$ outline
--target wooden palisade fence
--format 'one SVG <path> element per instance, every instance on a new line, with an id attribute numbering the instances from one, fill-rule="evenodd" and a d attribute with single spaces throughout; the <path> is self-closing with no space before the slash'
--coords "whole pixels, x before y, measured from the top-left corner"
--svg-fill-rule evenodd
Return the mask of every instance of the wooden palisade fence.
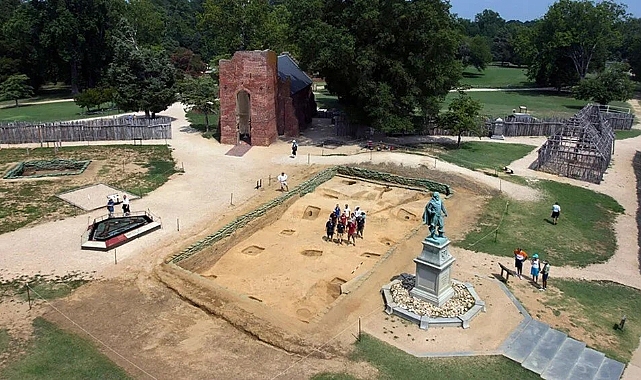
<path id="1" fill-rule="evenodd" d="M 119 117 L 84 120 L 57 122 L 16 122 L 0 124 L 0 143 L 5 144 L 40 143 L 57 142 L 137 140 L 171 139 L 171 118 L 162 116 L 151 119 L 124 116 Z"/>

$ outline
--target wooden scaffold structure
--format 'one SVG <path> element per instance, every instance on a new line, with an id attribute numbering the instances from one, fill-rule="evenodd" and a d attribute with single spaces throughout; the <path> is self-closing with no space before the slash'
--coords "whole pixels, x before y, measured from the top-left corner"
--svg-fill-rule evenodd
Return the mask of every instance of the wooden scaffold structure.
<path id="1" fill-rule="evenodd" d="M 603 175 L 609 166 L 614 147 L 615 134 L 599 105 L 589 104 L 564 123 L 560 131 L 549 137 L 547 141 L 538 151 L 538 158 L 529 168 L 598 184 L 602 181 Z"/>

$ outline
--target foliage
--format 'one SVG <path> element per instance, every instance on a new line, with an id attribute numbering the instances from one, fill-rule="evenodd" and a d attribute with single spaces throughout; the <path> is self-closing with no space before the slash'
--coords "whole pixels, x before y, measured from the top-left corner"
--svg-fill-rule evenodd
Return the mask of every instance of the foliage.
<path id="1" fill-rule="evenodd" d="M 438 123 L 441 127 L 450 131 L 454 134 L 458 136 L 457 143 L 457 148 L 460 147 L 462 133 L 467 132 L 473 133 L 480 137 L 482 133 L 483 120 L 479 117 L 482 106 L 478 100 L 473 99 L 468 95 L 463 92 L 459 92 L 459 95 L 451 101 L 446 112 L 442 113 L 438 118 Z"/>
<path id="2" fill-rule="evenodd" d="M 530 76 L 541 85 L 553 85 L 559 87 L 563 85 L 573 85 L 580 79 L 585 78 L 591 67 L 602 68 L 609 53 L 621 43 L 621 37 L 617 29 L 625 14 L 625 8 L 621 5 L 608 1 L 596 3 L 589 1 L 560 0 L 551 6 L 546 14 L 536 25 L 530 43 L 530 47 L 536 50 L 530 66 Z"/>
<path id="3" fill-rule="evenodd" d="M 33 321 L 35 338 L 30 346 L 26 355 L 17 361 L 0 370 L 0 377 L 4 379 L 88 379 L 92 378 L 109 379 L 130 379 L 125 371 L 114 364 L 90 342 L 78 336 L 64 331 L 39 316 Z"/>
<path id="4" fill-rule="evenodd" d="M 87 108 L 87 111 L 89 111 L 93 108 L 99 108 L 102 104 L 107 103 L 113 101 L 114 92 L 112 88 L 99 87 L 101 88 L 98 88 L 87 89 L 78 94 L 74 97 L 74 101 L 79 107 L 83 108 Z"/>
<path id="5" fill-rule="evenodd" d="M 185 111 L 195 110 L 203 114 L 205 118 L 206 132 L 209 132 L 209 115 L 217 113 L 219 106 L 218 94 L 219 94 L 217 85 L 210 75 L 205 75 L 196 78 L 188 76 L 178 86 L 179 96 L 181 103 L 186 107 Z"/>
<path id="6" fill-rule="evenodd" d="M 626 101 L 632 98 L 634 90 L 634 84 L 630 78 L 629 69 L 629 65 L 619 64 L 612 64 L 602 72 L 593 77 L 583 79 L 578 85 L 573 88 L 573 94 L 575 98 L 585 100 L 591 100 L 601 104 L 607 104 L 613 101 Z"/>
<path id="7" fill-rule="evenodd" d="M 0 100 L 11 100 L 15 101 L 15 106 L 18 107 L 19 106 L 18 101 L 20 99 L 30 97 L 33 93 L 33 89 L 28 83 L 29 79 L 26 75 L 23 74 L 13 75 L 7 78 L 0 86 Z"/>
<path id="8" fill-rule="evenodd" d="M 144 47 L 139 47 L 135 39 L 134 33 L 127 23 L 123 21 L 116 43 L 115 56 L 109 68 L 109 81 L 115 92 L 114 98 L 117 107 L 125 111 L 135 111 L 144 110 L 147 117 L 154 117 L 156 113 L 164 110 L 175 101 L 175 94 L 176 70 L 163 51 Z"/>
<path id="9" fill-rule="evenodd" d="M 479 71 L 485 70 L 487 66 L 492 60 L 492 54 L 490 50 L 490 46 L 487 39 L 478 35 L 471 38 L 466 38 L 459 49 L 459 54 L 461 57 L 462 66 L 474 66 Z"/>
<path id="10" fill-rule="evenodd" d="M 514 202 L 504 196 L 494 197 L 483 206 L 482 219 L 475 229 L 467 234 L 464 239 L 456 244 L 464 248 L 500 256 L 511 257 L 514 249 L 519 246 L 530 252 L 538 252 L 543 259 L 548 259 L 555 266 L 569 265 L 583 267 L 591 264 L 605 262 L 615 253 L 617 245 L 614 233 L 614 218 L 625 210 L 614 199 L 606 195 L 566 184 L 543 180 L 534 182 L 529 181 L 528 186 L 539 190 L 542 194 L 538 200 Z M 562 208 L 561 217 L 557 225 L 553 225 L 549 218 L 553 202 L 558 202 Z M 502 220 L 496 236 L 493 232 Z"/>
<path id="11" fill-rule="evenodd" d="M 604 352 L 607 356 L 625 363 L 629 362 L 634 351 L 638 347 L 641 334 L 641 324 L 639 324 L 638 311 L 641 306 L 641 291 L 617 283 L 601 281 L 589 281 L 562 279 L 554 278 L 554 268 L 552 266 L 550 284 L 562 292 L 556 293 L 544 304 L 561 312 L 566 320 L 575 321 L 580 321 L 576 327 L 586 335 L 599 338 L 593 340 L 595 349 Z M 627 322 L 623 330 L 613 329 L 623 315 L 627 316 Z M 581 339 L 580 335 L 574 338 Z"/>
<path id="12" fill-rule="evenodd" d="M 435 116 L 438 111 L 438 105 L 448 91 L 456 85 L 462 71 L 456 55 L 459 44 L 459 38 L 454 21 L 449 14 L 449 4 L 435 0 L 417 0 L 413 1 L 395 0 L 376 1 L 358 0 L 351 2 L 336 0 L 323 1 L 315 0 L 296 1 L 291 0 L 288 7 L 292 15 L 292 34 L 296 37 L 301 53 L 301 66 L 311 72 L 318 72 L 326 81 L 329 92 L 336 95 L 354 122 L 365 124 L 386 132 L 412 130 L 417 126 L 413 123 L 415 113 L 419 112 L 423 117 Z"/>
<path id="13" fill-rule="evenodd" d="M 634 75 L 634 80 L 641 81 L 641 18 L 631 18 L 621 25 L 620 32 L 624 37 L 624 41 L 621 47 L 621 57 L 628 62 Z"/>
<path id="14" fill-rule="evenodd" d="M 469 141 L 462 143 L 459 149 L 446 149 L 436 154 L 441 159 L 456 165 L 474 170 L 481 169 L 486 169 L 502 171 L 502 167 L 509 166 L 512 162 L 524 157 L 532 151 L 535 147 L 531 145 L 519 144 L 511 144 L 487 142 Z"/>
<path id="15" fill-rule="evenodd" d="M 214 138 L 219 139 L 220 133 L 218 129 L 218 115 L 214 114 L 209 117 L 209 121 L 210 127 L 207 127 L 205 123 L 205 118 L 203 114 L 197 111 L 191 110 L 186 113 L 186 117 L 189 123 L 190 123 L 190 127 L 202 133 L 203 138 Z"/>
<path id="16" fill-rule="evenodd" d="M 366 334 L 362 334 L 360 342 L 356 342 L 356 350 L 354 356 L 355 360 L 365 360 L 378 368 L 381 379 L 390 379 L 421 380 L 427 378 L 437 380 L 499 379 L 538 379 L 539 376 L 503 356 L 487 356 L 444 358 L 418 358 L 402 351 L 386 343 L 380 341 Z"/>
<path id="17" fill-rule="evenodd" d="M 202 60 L 200 56 L 189 49 L 183 47 L 179 47 L 171 56 L 171 61 L 176 68 L 182 73 L 192 76 L 201 76 L 208 66 Z"/>

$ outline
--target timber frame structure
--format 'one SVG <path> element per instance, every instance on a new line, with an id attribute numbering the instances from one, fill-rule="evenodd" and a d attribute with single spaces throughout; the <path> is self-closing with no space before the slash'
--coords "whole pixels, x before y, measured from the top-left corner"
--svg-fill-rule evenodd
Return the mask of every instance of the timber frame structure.
<path id="1" fill-rule="evenodd" d="M 609 165 L 614 149 L 615 134 L 599 105 L 588 104 L 570 119 L 566 121 L 560 131 L 549 137 L 547 141 L 538 151 L 538 157 L 529 168 L 549 173 L 598 184 L 603 180 L 603 176 Z"/>

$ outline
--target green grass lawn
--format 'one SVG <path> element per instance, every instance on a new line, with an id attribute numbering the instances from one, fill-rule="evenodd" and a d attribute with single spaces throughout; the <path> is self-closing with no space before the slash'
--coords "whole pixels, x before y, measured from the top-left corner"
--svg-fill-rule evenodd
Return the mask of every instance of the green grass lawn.
<path id="1" fill-rule="evenodd" d="M 73 334 L 63 331 L 51 323 L 41 318 L 37 318 L 34 322 L 34 340 L 29 346 L 26 354 L 13 362 L 9 363 L 7 367 L 0 369 L 0 378 L 9 380 L 42 379 L 63 379 L 68 380 L 79 379 L 130 379 L 126 372 L 113 363 L 90 342 Z"/>
<path id="2" fill-rule="evenodd" d="M 210 115 L 208 116 L 209 124 L 209 131 L 207 131 L 207 126 L 205 122 L 205 116 L 201 113 L 192 110 L 186 113 L 186 117 L 189 122 L 191 127 L 201 132 L 202 132 L 203 137 L 208 138 L 217 137 L 219 136 L 218 125 L 218 114 Z"/>
<path id="3" fill-rule="evenodd" d="M 629 130 L 616 130 L 615 132 L 616 140 L 622 140 L 636 137 L 640 135 L 641 135 L 641 130 L 637 129 L 633 129 Z"/>
<path id="4" fill-rule="evenodd" d="M 342 106 L 339 104 L 337 96 L 331 94 L 325 89 L 323 89 L 314 93 L 315 99 L 317 104 L 317 108 L 326 109 L 342 109 Z"/>
<path id="5" fill-rule="evenodd" d="M 512 91 L 478 92 L 470 91 L 466 93 L 474 99 L 478 100 L 482 103 L 483 107 L 481 114 L 494 118 L 501 117 L 503 118 L 522 105 L 527 107 L 529 112 L 534 116 L 539 118 L 550 117 L 562 117 L 566 118 L 575 114 L 589 102 L 575 99 L 569 93 L 559 93 L 555 91 Z M 449 93 L 442 105 L 443 110 L 447 109 L 449 103 L 459 94 L 455 93 Z M 629 108 L 628 104 L 624 102 L 614 102 L 610 105 L 621 107 Z"/>
<path id="6" fill-rule="evenodd" d="M 462 142 L 459 150 L 452 146 L 447 146 L 446 149 L 437 154 L 440 159 L 452 163 L 456 165 L 474 170 L 479 169 L 496 169 L 501 171 L 504 166 L 508 166 L 512 162 L 525 156 L 537 147 L 534 146 L 522 144 L 511 144 L 473 141 Z"/>
<path id="7" fill-rule="evenodd" d="M 443 358 L 418 358 L 408 354 L 386 343 L 380 341 L 364 333 L 360 341 L 355 344 L 354 360 L 365 360 L 379 369 L 380 379 L 422 380 L 427 379 L 433 380 L 504 379 L 540 379 L 537 375 L 523 368 L 518 364 L 502 356 L 490 356 Z M 323 373 L 311 378 L 315 380 L 348 380 L 354 378 L 348 375 Z"/>
<path id="8" fill-rule="evenodd" d="M 464 248 L 500 256 L 512 257 L 515 248 L 520 247 L 530 254 L 538 252 L 542 259 L 550 260 L 553 266 L 571 265 L 582 267 L 594 263 L 605 262 L 614 254 L 617 246 L 613 228 L 615 216 L 625 210 L 611 197 L 582 188 L 551 181 L 538 181 L 529 185 L 541 191 L 542 196 L 538 201 L 530 202 L 511 200 L 504 196 L 494 197 L 485 204 L 477 227 L 466 235 L 464 239 L 456 244 Z M 553 225 L 550 220 L 551 206 L 557 200 L 561 206 L 562 210 L 558 225 Z M 494 230 L 504 216 L 495 241 Z M 508 200 L 509 206 L 505 212 Z"/>
<path id="9" fill-rule="evenodd" d="M 99 113 L 95 113 L 87 114 L 84 109 L 77 106 L 72 100 L 68 102 L 49 103 L 33 105 L 23 105 L 19 107 L 5 108 L 0 109 L 0 122 L 29 121 L 39 121 L 43 122 L 72 120 L 95 117 L 107 116 L 122 113 L 122 111 L 114 110 L 106 111 Z"/>
<path id="10" fill-rule="evenodd" d="M 641 317 L 638 312 L 641 308 L 641 291 L 615 283 L 605 282 L 555 279 L 553 274 L 554 268 L 552 268 L 550 283 L 561 291 L 551 296 L 544 304 L 553 309 L 556 314 L 570 320 L 576 328 L 583 330 L 584 335 L 591 338 L 595 342 L 592 346 L 596 349 L 605 353 L 609 357 L 626 363 L 630 361 L 633 351 L 637 348 L 641 334 Z M 624 314 L 628 318 L 623 331 L 614 328 Z M 580 335 L 574 338 L 581 339 Z"/>
<path id="11" fill-rule="evenodd" d="M 531 82 L 526 76 L 527 70 L 526 68 L 507 67 L 491 65 L 482 71 L 478 71 L 472 66 L 468 66 L 463 72 L 463 77 L 460 82 L 461 85 L 466 85 L 475 88 L 513 88 L 534 87 L 535 83 Z"/>
<path id="12" fill-rule="evenodd" d="M 11 339 L 6 329 L 0 329 L 0 354 L 2 354 L 7 351 L 10 346 L 10 343 Z"/>

